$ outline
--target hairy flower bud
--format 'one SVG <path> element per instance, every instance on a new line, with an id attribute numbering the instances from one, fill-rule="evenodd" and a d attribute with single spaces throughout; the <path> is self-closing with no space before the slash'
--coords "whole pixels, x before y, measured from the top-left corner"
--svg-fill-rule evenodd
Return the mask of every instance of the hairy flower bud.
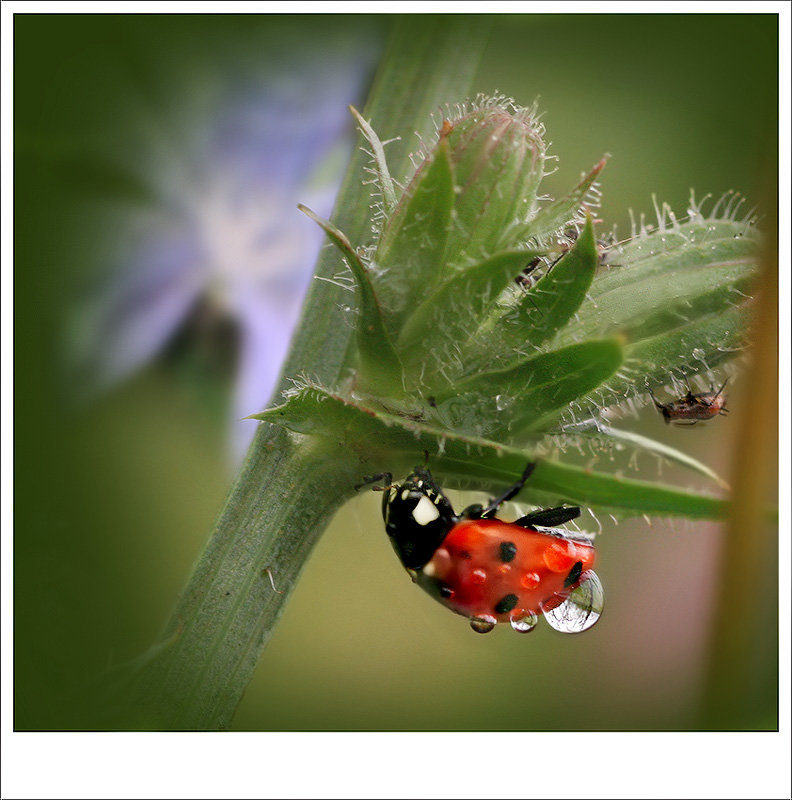
<path id="1" fill-rule="evenodd" d="M 447 143 L 454 181 L 454 207 L 444 261 L 452 266 L 491 255 L 499 245 L 503 232 L 515 223 L 527 220 L 535 207 L 538 186 L 544 173 L 545 146 L 542 136 L 543 130 L 530 109 L 512 110 L 500 105 L 471 112 L 453 122 L 447 122 L 441 132 L 440 140 Z"/>

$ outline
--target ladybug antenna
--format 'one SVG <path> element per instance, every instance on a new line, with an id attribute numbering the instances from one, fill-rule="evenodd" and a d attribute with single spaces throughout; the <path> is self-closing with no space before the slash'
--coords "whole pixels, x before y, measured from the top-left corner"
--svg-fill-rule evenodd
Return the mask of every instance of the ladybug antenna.
<path id="1" fill-rule="evenodd" d="M 715 394 L 716 397 L 720 395 L 728 382 L 729 378 L 728 376 Z"/>
<path id="2" fill-rule="evenodd" d="M 384 491 L 392 486 L 392 473 L 384 472 L 371 476 L 364 477 L 362 482 L 353 487 L 356 491 L 365 486 L 375 483 L 380 480 L 384 480 L 384 485 L 380 487 L 374 487 L 373 491 Z"/>

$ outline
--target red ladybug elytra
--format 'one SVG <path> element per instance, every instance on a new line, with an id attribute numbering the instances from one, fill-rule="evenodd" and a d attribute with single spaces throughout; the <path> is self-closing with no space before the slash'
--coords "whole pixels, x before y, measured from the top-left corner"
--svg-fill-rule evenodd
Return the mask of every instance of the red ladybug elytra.
<path id="1" fill-rule="evenodd" d="M 592 568 L 596 555 L 589 537 L 554 528 L 579 516 L 579 507 L 560 507 L 537 510 L 511 523 L 493 516 L 500 506 L 519 492 L 536 466 L 530 462 L 519 481 L 486 507 L 471 505 L 458 516 L 427 468 L 418 467 L 400 483 L 393 483 L 389 472 L 369 477 L 360 486 L 384 479 L 382 513 L 391 543 L 414 582 L 446 607 L 470 620 L 471 627 L 478 633 L 490 632 L 499 622 L 509 622 L 517 632 L 529 632 L 534 628 L 541 611 L 554 629 L 569 633 L 588 629 L 598 620 L 602 606 L 602 588 Z"/>

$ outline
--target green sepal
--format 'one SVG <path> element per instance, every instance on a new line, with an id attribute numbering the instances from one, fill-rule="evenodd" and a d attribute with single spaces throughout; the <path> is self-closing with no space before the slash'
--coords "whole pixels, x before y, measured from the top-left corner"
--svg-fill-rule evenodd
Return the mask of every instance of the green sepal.
<path id="1" fill-rule="evenodd" d="M 534 356 L 515 367 L 501 371 L 485 373 L 458 383 L 452 390 L 436 397 L 437 413 L 445 423 L 454 428 L 474 425 L 488 437 L 516 440 L 544 427 L 567 409 L 570 403 L 587 395 L 615 374 L 623 362 L 624 354 L 621 342 L 615 339 L 589 341 Z"/>
<path id="2" fill-rule="evenodd" d="M 356 323 L 356 339 L 360 360 L 357 384 L 362 390 L 377 394 L 399 397 L 404 393 L 402 368 L 385 326 L 380 308 L 370 280 L 368 272 L 345 234 L 328 221 L 320 217 L 300 203 L 298 208 L 320 225 L 344 256 L 349 266 L 358 289 L 359 305 L 359 317 Z"/>
<path id="3" fill-rule="evenodd" d="M 422 165 L 383 228 L 373 260 L 377 270 L 376 290 L 387 316 L 389 330 L 395 335 L 401 327 L 401 321 L 440 277 L 451 220 L 454 197 L 452 169 L 445 140 L 441 140 L 433 151 L 431 158 Z"/>
<path id="4" fill-rule="evenodd" d="M 349 109 L 358 124 L 360 131 L 371 146 L 376 178 L 382 196 L 383 210 L 387 215 L 392 211 L 397 202 L 396 190 L 388 168 L 383 145 L 376 133 L 370 125 L 354 106 L 350 105 Z"/>
<path id="5" fill-rule="evenodd" d="M 538 251 L 516 250 L 499 253 L 454 275 L 442 283 L 408 318 L 396 343 L 396 349 L 407 369 L 428 362 L 429 371 L 424 377 L 424 386 L 431 387 L 437 370 L 444 367 L 454 373 L 453 365 L 485 309 L 492 304 L 504 289 L 538 253 Z"/>
<path id="6" fill-rule="evenodd" d="M 428 455 L 430 467 L 445 487 L 456 488 L 475 480 L 480 490 L 495 493 L 512 484 L 534 457 L 532 453 L 482 438 L 452 433 L 411 418 L 390 413 L 358 401 L 349 400 L 316 385 L 306 385 L 283 404 L 250 417 L 283 426 L 298 433 L 328 438 L 336 445 L 357 453 L 361 460 L 361 473 L 389 471 L 396 475 L 405 474 Z M 565 502 L 579 505 L 598 513 L 607 513 L 622 517 L 650 515 L 721 519 L 727 515 L 729 505 L 722 499 L 651 482 L 634 480 L 542 459 L 519 496 L 520 500 L 544 506 Z"/>
<path id="7" fill-rule="evenodd" d="M 530 220 L 513 225 L 505 230 L 500 242 L 501 248 L 507 248 L 526 240 L 546 237 L 562 229 L 564 225 L 571 221 L 580 208 L 587 193 L 607 162 L 609 156 L 604 156 L 567 196 L 551 203 L 543 209 Z"/>
<path id="8" fill-rule="evenodd" d="M 510 300 L 498 305 L 484 320 L 474 336 L 463 350 L 461 358 L 467 363 L 467 372 L 478 371 L 488 362 L 503 366 L 514 363 L 520 354 L 542 345 L 563 329 L 581 307 L 591 285 L 598 266 L 598 253 L 591 219 L 588 218 L 580 236 L 571 250 L 564 256 L 529 290 L 514 289 Z"/>

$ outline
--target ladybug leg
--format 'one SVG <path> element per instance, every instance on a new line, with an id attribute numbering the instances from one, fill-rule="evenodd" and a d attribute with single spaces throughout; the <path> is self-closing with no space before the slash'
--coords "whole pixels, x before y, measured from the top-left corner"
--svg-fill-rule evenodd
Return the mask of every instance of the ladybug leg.
<path id="1" fill-rule="evenodd" d="M 515 524 L 527 528 L 533 528 L 534 526 L 549 527 L 556 527 L 579 517 L 582 510 L 578 507 L 567 507 L 561 506 L 548 509 L 538 509 L 515 521 Z"/>
<path id="2" fill-rule="evenodd" d="M 389 488 L 392 484 L 392 473 L 384 472 L 375 475 L 364 477 L 362 482 L 353 487 L 356 491 L 365 486 L 375 483 L 380 480 L 384 480 L 384 485 L 381 487 L 374 487 L 374 491 L 383 491 Z"/>
<path id="3" fill-rule="evenodd" d="M 484 507 L 480 504 L 472 504 L 464 509 L 461 513 L 460 518 L 463 519 L 481 519 L 484 509 Z"/>
<path id="4" fill-rule="evenodd" d="M 502 495 L 498 498 L 492 500 L 488 506 L 481 513 L 482 518 L 486 517 L 495 512 L 502 504 L 515 496 L 522 488 L 533 472 L 536 466 L 536 462 L 529 462 L 519 480 Z"/>

